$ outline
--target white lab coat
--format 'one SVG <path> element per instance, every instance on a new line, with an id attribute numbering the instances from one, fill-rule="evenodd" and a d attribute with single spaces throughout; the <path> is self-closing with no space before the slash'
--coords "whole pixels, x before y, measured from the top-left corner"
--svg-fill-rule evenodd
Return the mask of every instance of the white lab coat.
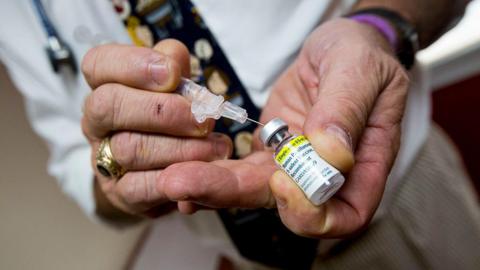
<path id="1" fill-rule="evenodd" d="M 0 2 L 0 16 L 3 22 L 0 32 L 0 60 L 5 64 L 14 83 L 24 97 L 29 119 L 36 133 L 47 142 L 51 153 L 48 170 L 55 177 L 65 193 L 76 201 L 88 216 L 95 218 L 95 209 L 93 193 L 93 174 L 90 162 L 91 149 L 81 130 L 82 105 L 90 90 L 82 76 L 60 75 L 53 72 L 44 50 L 46 35 L 30 2 L 26 0 Z M 256 105 L 263 106 L 268 96 L 269 88 L 279 74 L 294 58 L 306 36 L 322 21 L 338 15 L 348 9 L 354 0 L 334 1 L 303 0 L 299 1 L 279 0 L 266 0 L 262 1 L 250 0 L 196 0 L 195 3 L 225 52 Z M 124 43 L 131 43 L 123 25 L 107 0 L 85 0 L 79 1 L 45 0 L 44 5 L 59 34 L 71 45 L 78 62 L 93 45 L 88 42 L 79 42 L 74 39 L 74 32 L 80 27 L 85 28 L 105 41 Z M 401 150 L 387 186 L 387 191 L 382 205 L 387 204 L 389 196 L 427 136 L 430 109 L 428 87 L 415 81 L 409 96 Z M 212 236 L 216 233 L 204 233 L 214 228 L 221 227 L 216 219 L 216 227 L 198 225 L 196 228 L 204 228 L 203 233 Z M 212 240 L 205 240 L 210 243 L 219 243 Z"/>

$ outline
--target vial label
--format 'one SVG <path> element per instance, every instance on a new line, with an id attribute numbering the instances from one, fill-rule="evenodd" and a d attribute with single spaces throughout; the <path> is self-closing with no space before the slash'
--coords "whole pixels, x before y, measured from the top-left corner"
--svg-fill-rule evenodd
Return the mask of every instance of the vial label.
<path id="1" fill-rule="evenodd" d="M 275 156 L 275 160 L 283 169 L 296 183 L 304 192 L 310 200 L 315 192 L 323 186 L 321 185 L 331 185 L 330 180 L 340 172 L 321 158 L 315 151 L 310 143 L 305 136 L 298 136 L 285 144 Z"/>

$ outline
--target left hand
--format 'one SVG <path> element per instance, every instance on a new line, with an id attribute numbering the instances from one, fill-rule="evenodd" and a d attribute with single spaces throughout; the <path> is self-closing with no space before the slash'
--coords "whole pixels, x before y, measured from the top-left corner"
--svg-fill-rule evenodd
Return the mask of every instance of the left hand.
<path id="1" fill-rule="evenodd" d="M 293 181 L 282 171 L 277 171 L 270 181 L 270 187 L 277 201 L 277 206 L 283 223 L 297 234 L 314 237 L 338 237 L 353 233 L 367 224 L 373 215 L 381 199 L 386 181 L 399 148 L 401 119 L 403 115 L 409 81 L 405 71 L 395 57 L 385 38 L 373 27 L 346 19 L 336 19 L 321 25 L 309 37 L 295 62 L 286 70 L 273 87 L 273 91 L 260 119 L 263 123 L 277 116 L 289 123 L 291 131 L 298 134 L 306 134 L 316 151 L 327 161 L 344 173 L 348 172 L 344 186 L 329 201 L 318 207 L 311 204 Z"/>

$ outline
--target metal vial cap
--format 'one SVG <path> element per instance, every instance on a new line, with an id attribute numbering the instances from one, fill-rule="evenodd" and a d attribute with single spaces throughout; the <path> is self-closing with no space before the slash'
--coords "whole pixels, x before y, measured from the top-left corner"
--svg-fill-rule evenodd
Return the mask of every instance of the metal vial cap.
<path id="1" fill-rule="evenodd" d="M 279 118 L 275 118 L 270 121 L 261 129 L 260 134 L 260 139 L 264 145 L 268 146 L 268 144 L 272 137 L 279 131 L 283 129 L 288 129 L 288 125 L 282 120 Z"/>

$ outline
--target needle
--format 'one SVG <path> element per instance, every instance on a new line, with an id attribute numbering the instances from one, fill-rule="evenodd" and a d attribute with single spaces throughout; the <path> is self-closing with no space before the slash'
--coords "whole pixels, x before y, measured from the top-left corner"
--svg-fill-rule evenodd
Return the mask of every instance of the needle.
<path id="1" fill-rule="evenodd" d="M 265 125 L 261 123 L 252 119 L 248 118 L 247 119 L 247 120 L 257 124 L 258 125 L 264 126 Z"/>

